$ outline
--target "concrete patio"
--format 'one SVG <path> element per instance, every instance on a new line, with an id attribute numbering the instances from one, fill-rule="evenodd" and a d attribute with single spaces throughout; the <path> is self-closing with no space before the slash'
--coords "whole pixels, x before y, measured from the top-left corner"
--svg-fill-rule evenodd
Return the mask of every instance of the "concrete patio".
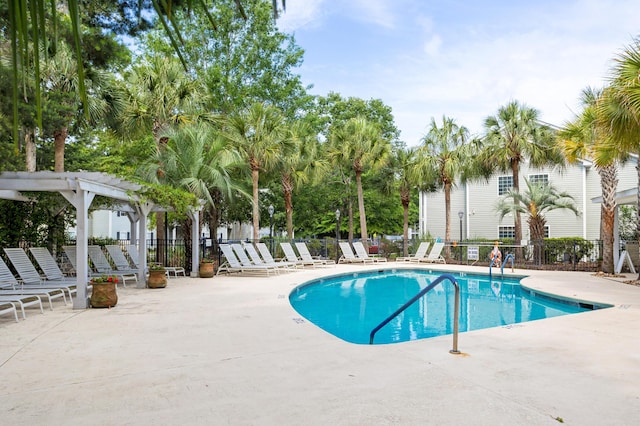
<path id="1" fill-rule="evenodd" d="M 448 336 L 397 344 L 373 346 L 350 344 L 333 337 L 300 317 L 289 304 L 288 293 L 298 284 L 323 275 L 399 266 L 393 263 L 369 267 L 342 265 L 265 277 L 219 276 L 211 279 L 173 278 L 166 289 L 119 288 L 119 304 L 111 309 L 74 310 L 58 301 L 52 311 L 27 310 L 27 319 L 16 324 L 10 316 L 0 316 L 0 420 L 4 424 L 55 425 L 176 424 L 237 425 L 553 425 L 636 425 L 640 416 L 640 287 L 621 283 L 625 278 L 601 278 L 586 272 L 515 271 L 529 276 L 522 283 L 540 291 L 594 302 L 611 303 L 614 308 L 459 334 L 460 355 L 451 355 L 452 337 Z M 464 267 L 470 271 L 486 272 L 486 268 Z"/>

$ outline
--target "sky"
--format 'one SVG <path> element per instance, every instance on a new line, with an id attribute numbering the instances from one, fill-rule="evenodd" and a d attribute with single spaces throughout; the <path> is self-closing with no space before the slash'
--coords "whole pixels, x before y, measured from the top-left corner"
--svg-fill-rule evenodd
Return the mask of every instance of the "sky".
<path id="1" fill-rule="evenodd" d="M 392 108 L 396 126 L 401 130 L 400 138 L 409 146 L 419 145 L 433 117 L 440 124 L 443 116 L 453 118 L 458 125 L 467 127 L 472 135 L 482 135 L 484 119 L 496 114 L 499 108 L 514 100 L 538 110 L 543 121 L 560 127 L 580 112 L 580 93 L 587 87 L 602 88 L 606 83 L 616 56 L 640 34 L 637 0 L 541 0 L 535 1 L 449 0 L 286 0 L 286 11 L 278 21 L 280 30 L 294 35 L 296 44 L 305 50 L 303 66 L 296 70 L 313 95 L 325 95 L 332 92 L 364 99 L 379 99 Z"/>

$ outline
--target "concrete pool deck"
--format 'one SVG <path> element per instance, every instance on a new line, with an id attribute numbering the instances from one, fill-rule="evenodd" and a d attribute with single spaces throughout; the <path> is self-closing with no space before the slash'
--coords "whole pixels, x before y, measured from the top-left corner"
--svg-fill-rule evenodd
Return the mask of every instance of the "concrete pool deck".
<path id="1" fill-rule="evenodd" d="M 54 301 L 54 311 L 27 309 L 27 319 L 17 323 L 8 315 L 0 317 L 0 421 L 4 424 L 55 425 L 106 424 L 205 425 L 462 425 L 636 425 L 640 416 L 640 287 L 620 283 L 626 278 L 596 278 L 592 273 L 518 270 L 514 273 L 529 276 L 522 283 L 537 290 L 592 302 L 611 303 L 614 308 L 459 334 L 460 355 L 451 355 L 451 335 L 391 345 L 355 345 L 337 339 L 302 318 L 288 303 L 288 295 L 295 286 L 313 278 L 345 272 L 403 267 L 393 263 L 378 266 L 339 266 L 299 271 L 270 277 L 219 276 L 211 279 L 185 278 L 171 279 L 166 289 L 119 288 L 119 303 L 112 309 L 77 310 Z M 457 269 L 486 273 L 487 267 L 425 266 L 432 269 Z"/>

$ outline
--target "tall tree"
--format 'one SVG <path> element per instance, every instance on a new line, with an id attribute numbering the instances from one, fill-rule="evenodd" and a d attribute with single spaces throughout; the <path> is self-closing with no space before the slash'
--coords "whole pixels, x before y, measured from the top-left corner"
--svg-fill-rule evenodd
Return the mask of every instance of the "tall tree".
<path id="1" fill-rule="evenodd" d="M 571 195 L 565 192 L 558 192 L 551 184 L 532 184 L 528 179 L 524 179 L 528 189 L 523 193 L 512 189 L 497 202 L 496 210 L 502 219 L 509 213 L 519 213 L 528 215 L 527 222 L 529 226 L 531 237 L 534 242 L 534 263 L 540 265 L 542 261 L 542 241 L 544 240 L 546 220 L 545 214 L 551 211 L 559 209 L 569 210 L 578 215 L 578 210 Z"/>
<path id="2" fill-rule="evenodd" d="M 334 159 L 339 163 L 349 162 L 355 176 L 360 220 L 361 239 L 368 248 L 368 238 L 362 181 L 362 174 L 369 169 L 375 170 L 385 164 L 391 149 L 390 143 L 382 138 L 379 128 L 361 116 L 352 119 L 332 130 L 330 135 L 331 145 L 330 158 Z"/>
<path id="3" fill-rule="evenodd" d="M 564 154 L 569 162 L 575 163 L 583 159 L 595 160 L 595 168 L 600 177 L 603 201 L 601 207 L 600 235 L 603 241 L 602 266 L 603 272 L 614 273 L 614 227 L 616 207 L 615 195 L 618 182 L 617 174 L 618 170 L 618 161 L 624 161 L 627 154 L 623 151 L 611 150 L 602 148 L 603 144 L 607 139 L 606 129 L 597 127 L 596 106 L 602 92 L 591 88 L 583 89 L 581 100 L 583 108 L 582 113 L 571 122 L 566 124 L 558 133 L 559 142 Z"/>
<path id="4" fill-rule="evenodd" d="M 614 65 L 611 71 L 609 85 L 604 91 L 596 106 L 598 126 L 608 132 L 608 138 L 603 149 L 611 151 L 621 151 L 638 155 L 640 151 L 640 79 L 640 38 L 635 38 L 614 60 Z M 640 207 L 640 167 L 637 167 L 638 173 L 638 186 L 639 190 L 637 207 Z M 640 231 L 640 214 L 636 219 L 637 230 Z"/>
<path id="5" fill-rule="evenodd" d="M 436 186 L 443 189 L 445 197 L 445 241 L 451 241 L 451 190 L 457 180 L 463 176 L 465 165 L 469 163 L 472 158 L 468 146 L 469 133 L 466 127 L 458 125 L 454 119 L 443 116 L 440 127 L 435 119 L 431 119 L 429 130 L 417 152 L 416 164 L 417 172 L 424 184 L 430 184 L 435 182 Z"/>
<path id="6" fill-rule="evenodd" d="M 281 113 L 276 107 L 262 103 L 256 103 L 249 108 L 226 117 L 223 136 L 232 144 L 242 157 L 251 171 L 253 194 L 253 240 L 257 242 L 259 238 L 260 216 L 259 189 L 260 171 L 271 171 L 279 162 L 282 154 L 288 151 L 284 120 Z"/>
<path id="7" fill-rule="evenodd" d="M 553 133 L 549 127 L 540 123 L 538 110 L 519 103 L 518 101 L 512 101 L 500 108 L 495 116 L 488 117 L 484 123 L 486 131 L 485 136 L 486 145 L 483 154 L 484 163 L 494 170 L 512 173 L 513 191 L 519 192 L 520 165 L 525 161 L 535 167 L 539 167 L 550 164 L 563 164 L 563 158 L 560 151 L 554 143 Z M 515 240 L 518 244 L 522 239 L 522 229 L 520 211 L 516 209 L 514 213 Z M 516 250 L 516 257 L 518 261 L 521 257 L 521 250 Z"/>

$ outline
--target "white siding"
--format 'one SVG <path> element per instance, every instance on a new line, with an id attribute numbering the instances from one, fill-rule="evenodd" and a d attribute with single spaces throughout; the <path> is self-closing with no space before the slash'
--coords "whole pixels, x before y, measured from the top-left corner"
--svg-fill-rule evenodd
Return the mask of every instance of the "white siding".
<path id="1" fill-rule="evenodd" d="M 564 169 L 559 167 L 531 168 L 526 164 L 521 164 L 519 185 L 522 192 L 526 187 L 525 179 L 534 174 L 548 174 L 549 182 L 559 191 L 567 192 L 571 194 L 580 213 L 577 217 L 573 212 L 566 210 L 551 211 L 546 214 L 549 236 L 553 238 L 566 237 L 583 237 L 587 239 L 599 239 L 600 225 L 600 204 L 592 203 L 592 199 L 601 195 L 600 178 L 595 168 L 588 162 L 568 166 Z M 500 219 L 494 208 L 498 200 L 498 177 L 509 175 L 505 173 L 496 173 L 487 181 L 474 182 L 456 187 L 451 193 L 451 238 L 455 240 L 459 239 L 459 228 L 458 211 L 462 209 L 465 213 L 463 234 L 465 238 L 474 238 L 497 239 L 500 226 L 514 226 L 514 219 L 510 215 Z M 433 237 L 444 238 L 445 228 L 444 193 L 440 191 L 435 193 L 421 193 L 420 200 L 421 234 L 429 234 Z M 634 161 L 620 167 L 618 191 L 636 187 L 637 178 Z M 523 217 L 523 238 L 529 239 L 529 231 L 526 222 L 526 217 Z"/>

